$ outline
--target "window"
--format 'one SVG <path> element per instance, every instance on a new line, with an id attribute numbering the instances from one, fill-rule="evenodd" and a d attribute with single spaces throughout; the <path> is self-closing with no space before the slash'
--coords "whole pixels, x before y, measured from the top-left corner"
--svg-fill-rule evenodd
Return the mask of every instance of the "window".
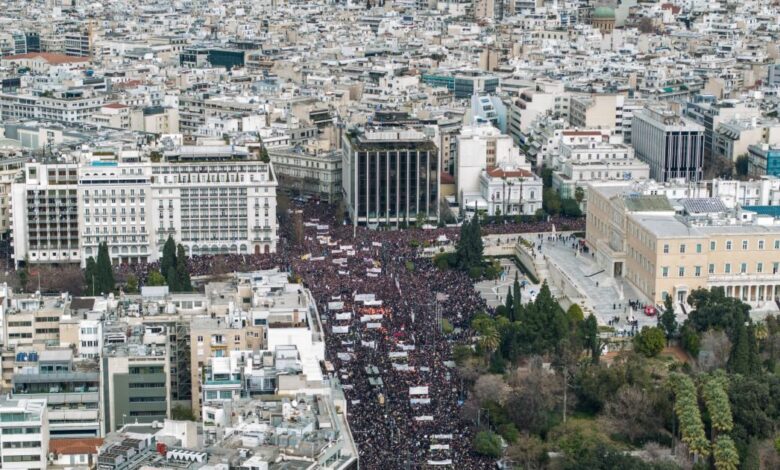
<path id="1" fill-rule="evenodd" d="M 760 250 L 764 250 L 765 246 L 764 240 L 759 240 L 758 243 L 758 249 Z"/>
<path id="2" fill-rule="evenodd" d="M 731 273 L 731 265 L 730 263 L 726 263 L 724 266 L 724 273 L 729 274 Z"/>
<path id="3" fill-rule="evenodd" d="M 716 249 L 716 242 L 714 241 L 710 241 L 710 251 L 715 251 Z"/>
<path id="4" fill-rule="evenodd" d="M 776 262 L 774 262 L 773 265 L 773 274 L 777 274 L 779 269 L 780 269 L 780 263 Z"/>
<path id="5" fill-rule="evenodd" d="M 678 269 L 678 273 L 679 277 L 684 277 L 685 273 L 685 268 L 682 266 L 681 265 Z"/>
<path id="6" fill-rule="evenodd" d="M 762 262 L 758 262 L 756 266 L 756 272 L 758 273 L 762 273 L 763 271 L 763 264 Z"/>
<path id="7" fill-rule="evenodd" d="M 709 264 L 708 269 L 708 273 L 710 274 L 714 274 L 715 272 L 715 265 L 713 264 Z"/>
<path id="8" fill-rule="evenodd" d="M 747 263 L 742 262 L 740 266 L 740 273 L 744 274 L 745 273 L 747 272 Z"/>
<path id="9" fill-rule="evenodd" d="M 749 245 L 748 242 L 748 240 L 743 240 L 742 243 L 742 248 L 743 250 L 747 250 Z"/>
<path id="10" fill-rule="evenodd" d="M 679 252 L 682 254 L 684 254 L 686 251 L 686 245 L 684 244 L 680 244 Z"/>
<path id="11" fill-rule="evenodd" d="M 696 277 L 700 277 L 701 275 L 701 266 L 695 266 L 694 269 L 694 276 Z"/>
<path id="12" fill-rule="evenodd" d="M 669 252 L 669 246 L 668 244 L 664 244 L 663 247 L 663 252 L 664 254 L 668 254 Z"/>
<path id="13" fill-rule="evenodd" d="M 696 246 L 696 253 L 701 253 L 702 251 L 702 245 L 701 243 L 697 243 Z"/>
<path id="14" fill-rule="evenodd" d="M 774 243 L 774 249 L 780 249 L 780 240 L 775 240 Z"/>
<path id="15" fill-rule="evenodd" d="M 667 276 L 668 278 L 668 274 L 669 268 L 667 267 L 662 267 L 662 277 L 666 278 Z"/>

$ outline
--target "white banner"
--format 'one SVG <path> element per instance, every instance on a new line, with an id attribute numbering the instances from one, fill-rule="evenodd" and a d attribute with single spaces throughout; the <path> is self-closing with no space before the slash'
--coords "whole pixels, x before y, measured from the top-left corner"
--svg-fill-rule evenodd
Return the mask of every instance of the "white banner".
<path id="1" fill-rule="evenodd" d="M 394 370 L 405 372 L 413 372 L 414 368 L 406 364 L 402 364 L 392 363 Z"/>
<path id="2" fill-rule="evenodd" d="M 452 460 L 450 459 L 446 459 L 448 460 L 440 460 L 438 461 L 428 460 L 427 464 L 434 466 L 445 466 L 452 465 Z"/>
<path id="3" fill-rule="evenodd" d="M 430 404 L 432 399 L 428 398 L 414 398 L 409 400 L 412 405 L 419 404 Z"/>
<path id="4" fill-rule="evenodd" d="M 411 345 L 399 344 L 398 347 L 402 349 L 404 351 L 412 351 L 416 349 L 416 347 L 415 345 Z"/>
<path id="5" fill-rule="evenodd" d="M 420 416 L 413 418 L 417 421 L 432 421 L 434 420 L 433 416 Z"/>
<path id="6" fill-rule="evenodd" d="M 384 318 L 383 315 L 377 314 L 375 315 L 365 315 L 361 316 L 360 321 L 364 323 L 377 320 L 381 320 Z"/>
<path id="7" fill-rule="evenodd" d="M 428 386 L 418 386 L 414 387 L 410 387 L 409 390 L 409 394 L 412 395 L 428 395 L 429 390 Z"/>
<path id="8" fill-rule="evenodd" d="M 352 358 L 352 354 L 348 353 L 337 353 L 337 356 L 340 360 L 345 361 L 350 361 Z"/>
<path id="9" fill-rule="evenodd" d="M 361 340 L 361 342 L 362 346 L 367 347 L 374 348 L 375 350 L 376 346 L 376 342 L 374 341 L 365 341 Z"/>
<path id="10" fill-rule="evenodd" d="M 375 294 L 355 294 L 354 298 L 355 302 L 361 302 L 372 301 L 376 298 Z"/>
<path id="11" fill-rule="evenodd" d="M 432 439 L 450 440 L 453 438 L 453 434 L 436 434 L 431 436 Z"/>
<path id="12" fill-rule="evenodd" d="M 372 246 L 376 247 L 380 247 L 381 248 L 383 246 L 382 243 L 376 242 L 372 242 Z"/>
<path id="13" fill-rule="evenodd" d="M 333 302 L 329 302 L 327 305 L 329 311 L 340 310 L 344 308 L 344 302 L 339 301 L 335 301 Z"/>
<path id="14" fill-rule="evenodd" d="M 382 327 L 382 324 L 380 323 L 367 323 L 366 326 L 369 329 L 378 329 Z"/>
<path id="15" fill-rule="evenodd" d="M 431 445 L 430 446 L 430 450 L 449 450 L 450 448 L 451 447 L 447 444 L 433 444 Z"/>
<path id="16" fill-rule="evenodd" d="M 350 312 L 341 312 L 343 313 L 338 313 L 335 315 L 335 319 L 338 320 L 350 320 L 352 317 L 352 313 Z"/>
<path id="17" fill-rule="evenodd" d="M 391 358 L 407 358 L 408 354 L 406 351 L 392 351 L 387 354 Z"/>
<path id="18" fill-rule="evenodd" d="M 342 334 L 349 333 L 349 326 L 336 326 L 334 325 L 332 330 L 334 334 Z"/>
<path id="19" fill-rule="evenodd" d="M 378 277 L 378 274 L 372 273 L 367 273 L 367 277 L 376 278 Z"/>

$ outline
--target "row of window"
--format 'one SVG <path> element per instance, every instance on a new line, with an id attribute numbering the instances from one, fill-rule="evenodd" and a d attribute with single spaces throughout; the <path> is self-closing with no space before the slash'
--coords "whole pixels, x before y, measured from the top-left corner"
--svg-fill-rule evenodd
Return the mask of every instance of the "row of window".
<path id="1" fill-rule="evenodd" d="M 739 274 L 745 274 L 748 272 L 748 263 L 744 262 L 739 265 Z M 667 265 L 661 268 L 661 276 L 665 278 L 669 276 L 670 269 Z M 700 277 L 702 272 L 702 266 L 694 266 L 693 277 Z M 756 265 L 756 273 L 764 273 L 764 263 L 759 261 Z M 723 273 L 728 274 L 732 273 L 732 263 L 725 263 Z M 774 262 L 772 265 L 772 274 L 777 274 L 780 269 L 780 263 Z M 686 267 L 683 266 L 678 266 L 678 277 L 685 277 Z M 708 274 L 715 274 L 715 264 L 708 264 Z"/>
<path id="2" fill-rule="evenodd" d="M 725 243 L 725 247 L 726 251 L 731 251 L 733 248 L 733 241 L 728 239 Z M 742 245 L 742 250 L 750 250 L 750 245 L 749 240 L 742 240 L 741 247 Z M 685 254 L 688 246 L 684 243 L 679 244 L 679 254 Z M 757 244 L 757 250 L 765 250 L 765 240 L 759 240 Z M 709 241 L 710 251 L 716 251 L 717 247 L 716 241 Z M 702 253 L 702 244 L 698 242 L 695 246 L 695 253 Z M 670 251 L 670 244 L 663 244 L 663 253 L 667 255 Z M 774 240 L 774 249 L 780 250 L 780 240 Z"/>

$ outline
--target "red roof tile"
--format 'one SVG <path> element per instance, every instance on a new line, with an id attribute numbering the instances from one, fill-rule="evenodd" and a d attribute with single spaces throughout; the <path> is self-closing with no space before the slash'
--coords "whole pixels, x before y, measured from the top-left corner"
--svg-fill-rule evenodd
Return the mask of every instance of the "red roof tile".
<path id="1" fill-rule="evenodd" d="M 72 455 L 97 454 L 98 448 L 103 445 L 104 439 L 100 438 L 79 438 L 77 439 L 51 439 L 49 442 L 49 451 L 57 455 Z"/>
<path id="2" fill-rule="evenodd" d="M 91 61 L 86 57 L 77 57 L 54 53 L 42 53 L 37 52 L 33 53 L 6 56 L 1 59 L 11 61 L 21 59 L 28 59 L 41 58 L 50 64 L 54 65 L 70 63 L 82 63 Z"/>
<path id="3" fill-rule="evenodd" d="M 108 103 L 110 104 L 106 104 L 102 107 L 113 109 L 123 109 L 129 107 L 120 103 Z"/>
<path id="4" fill-rule="evenodd" d="M 501 178 L 505 177 L 509 178 L 520 177 L 530 177 L 534 174 L 526 170 L 519 169 L 506 171 L 500 168 L 496 167 L 497 168 L 490 168 L 487 170 L 487 174 L 492 177 L 497 177 Z"/>

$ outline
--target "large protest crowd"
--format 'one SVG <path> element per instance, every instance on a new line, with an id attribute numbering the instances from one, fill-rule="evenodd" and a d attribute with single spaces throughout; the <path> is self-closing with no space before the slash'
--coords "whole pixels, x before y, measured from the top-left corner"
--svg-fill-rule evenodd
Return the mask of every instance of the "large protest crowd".
<path id="1" fill-rule="evenodd" d="M 191 275 L 195 276 L 280 267 L 299 277 L 317 300 L 326 333 L 327 356 L 333 377 L 342 384 L 348 403 L 348 418 L 364 468 L 411 468 L 444 465 L 470 469 L 493 468 L 494 462 L 471 451 L 473 429 L 462 421 L 459 409 L 464 393 L 452 360 L 452 343 L 467 342 L 469 320 L 476 312 L 489 310 L 466 274 L 456 270 L 440 271 L 423 254 L 422 246 L 437 246 L 445 238 L 454 244 L 460 229 L 453 227 L 380 231 L 338 224 L 327 205 L 303 205 L 304 239 L 293 246 L 290 237 L 282 236 L 277 254 L 200 256 L 187 260 Z M 483 234 L 549 231 L 554 223 L 572 230 L 582 229 L 582 220 L 550 220 L 484 226 Z M 143 280 L 157 265 L 122 266 L 125 275 L 131 272 Z M 447 319 L 456 330 L 445 337 L 438 317 Z"/>

